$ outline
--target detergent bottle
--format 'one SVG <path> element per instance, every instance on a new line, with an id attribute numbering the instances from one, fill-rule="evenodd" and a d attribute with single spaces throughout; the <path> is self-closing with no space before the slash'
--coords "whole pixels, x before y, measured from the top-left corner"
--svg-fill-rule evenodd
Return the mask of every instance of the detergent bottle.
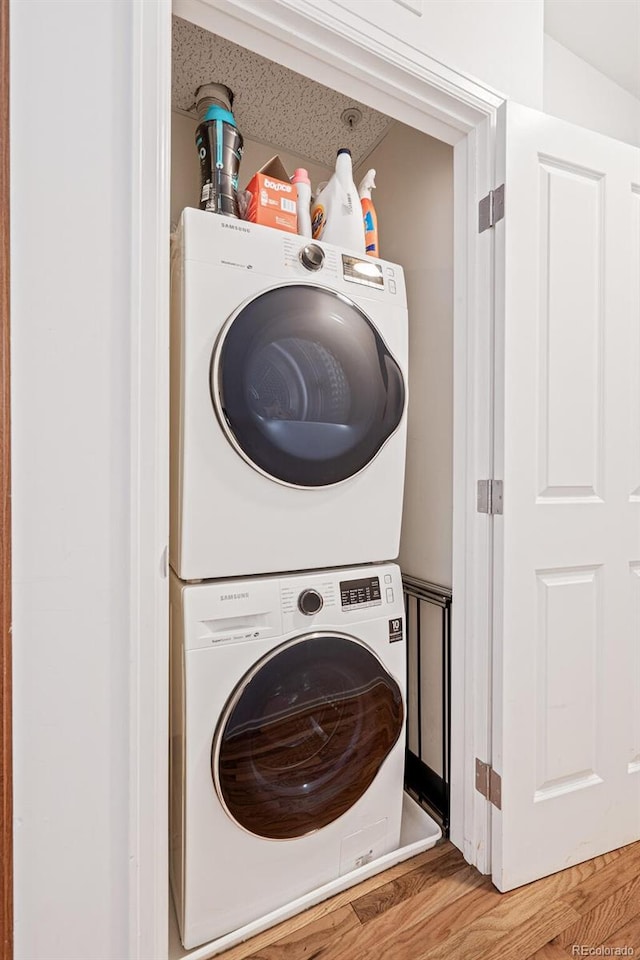
<path id="1" fill-rule="evenodd" d="M 299 235 L 311 238 L 312 235 L 310 214 L 311 192 L 311 183 L 306 169 L 302 168 L 296 169 L 292 178 L 292 183 L 297 187 L 297 200 L 296 204 L 297 220 L 297 231 Z"/>
<path id="2" fill-rule="evenodd" d="M 365 175 L 360 184 L 358 190 L 362 208 L 365 236 L 365 246 L 366 252 L 369 256 L 380 257 L 379 248 L 377 215 L 371 197 L 371 190 L 375 188 L 375 177 L 376 173 L 375 169 L 370 169 Z"/>
<path id="3" fill-rule="evenodd" d="M 233 92 L 223 84 L 209 83 L 198 88 L 195 97 L 200 122 L 196 131 L 196 142 L 201 170 L 201 188 L 200 209 L 237 218 L 239 214 L 237 195 L 239 167 L 243 151 L 243 141 L 232 112 Z"/>
<path id="4" fill-rule="evenodd" d="M 364 226 L 360 201 L 353 179 L 351 151 L 342 147 L 337 153 L 335 172 L 314 200 L 311 211 L 312 235 L 314 239 L 319 239 L 359 253 L 365 253 Z"/>

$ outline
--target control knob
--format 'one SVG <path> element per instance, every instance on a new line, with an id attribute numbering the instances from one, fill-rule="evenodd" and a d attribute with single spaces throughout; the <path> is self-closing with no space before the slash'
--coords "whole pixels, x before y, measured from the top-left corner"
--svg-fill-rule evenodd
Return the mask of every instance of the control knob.
<path id="1" fill-rule="evenodd" d="M 314 615 L 320 611 L 323 605 L 323 599 L 320 593 L 313 589 L 306 589 L 301 592 L 298 598 L 298 607 L 301 613 L 308 616 Z"/>
<path id="2" fill-rule="evenodd" d="M 301 250 L 299 256 L 304 267 L 308 270 L 314 272 L 322 268 L 325 258 L 325 254 L 321 247 L 313 243 L 311 243 L 304 246 Z"/>

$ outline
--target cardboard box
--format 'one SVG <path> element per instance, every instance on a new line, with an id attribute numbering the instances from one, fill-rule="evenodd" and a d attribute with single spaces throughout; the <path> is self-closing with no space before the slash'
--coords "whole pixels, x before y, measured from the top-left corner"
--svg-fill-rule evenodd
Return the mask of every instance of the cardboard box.
<path id="1" fill-rule="evenodd" d="M 281 160 L 276 154 L 253 176 L 246 189 L 251 193 L 247 219 L 251 222 L 269 226 L 293 233 L 297 233 L 297 215 L 296 211 L 297 187 L 291 183 Z"/>

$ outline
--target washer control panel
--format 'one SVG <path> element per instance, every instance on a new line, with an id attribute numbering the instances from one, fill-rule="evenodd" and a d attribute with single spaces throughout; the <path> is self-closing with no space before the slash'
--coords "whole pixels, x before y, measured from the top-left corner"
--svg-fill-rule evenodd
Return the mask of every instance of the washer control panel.
<path id="1" fill-rule="evenodd" d="M 341 604 L 343 611 L 382 605 L 380 582 L 379 577 L 368 577 L 359 579 L 339 581 Z"/>
<path id="2" fill-rule="evenodd" d="M 336 607 L 336 582 L 331 578 L 313 578 L 313 582 L 306 586 L 293 580 L 284 580 L 281 584 L 281 607 L 284 618 L 293 617 L 295 622 L 300 622 L 299 614 L 310 617 L 322 611 L 331 615 L 331 610 Z"/>
<path id="3" fill-rule="evenodd" d="M 364 567 L 354 567 L 316 573 L 294 574 L 279 579 L 280 605 L 283 634 L 300 630 L 304 631 L 320 629 L 356 629 L 358 623 L 388 617 L 401 617 L 404 606 L 399 568 L 392 564 Z"/>

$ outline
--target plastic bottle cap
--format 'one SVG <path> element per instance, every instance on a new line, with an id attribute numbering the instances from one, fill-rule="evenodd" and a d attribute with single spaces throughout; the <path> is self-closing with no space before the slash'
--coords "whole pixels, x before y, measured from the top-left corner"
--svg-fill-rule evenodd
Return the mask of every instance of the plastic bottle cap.
<path id="1" fill-rule="evenodd" d="M 305 168 L 299 168 L 295 170 L 293 177 L 291 179 L 291 183 L 305 183 L 310 185 L 310 181 L 309 177 L 308 172 Z"/>
<path id="2" fill-rule="evenodd" d="M 230 88 L 223 84 L 217 83 L 207 83 L 198 87 L 195 93 L 195 101 L 199 120 L 202 122 L 209 107 L 215 104 L 231 111 L 233 106 L 234 95 Z"/>
<path id="3" fill-rule="evenodd" d="M 338 149 L 337 153 L 338 157 L 341 154 L 348 154 L 351 158 L 351 150 L 348 148 L 342 148 Z"/>

